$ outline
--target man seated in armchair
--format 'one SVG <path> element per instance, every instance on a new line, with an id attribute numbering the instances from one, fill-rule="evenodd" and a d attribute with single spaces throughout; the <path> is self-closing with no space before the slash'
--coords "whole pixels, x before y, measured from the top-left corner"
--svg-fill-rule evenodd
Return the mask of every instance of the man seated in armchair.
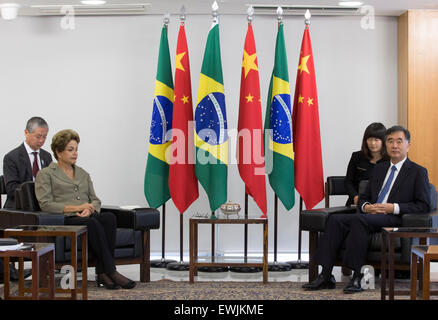
<path id="1" fill-rule="evenodd" d="M 362 291 L 361 284 L 362 276 L 361 269 L 366 263 L 369 233 L 380 231 L 382 227 L 396 227 L 401 226 L 401 215 L 408 213 L 426 213 L 430 211 L 429 183 L 427 169 L 409 160 L 407 156 L 410 145 L 410 134 L 408 130 L 400 126 L 394 126 L 387 130 L 385 139 L 386 147 L 390 160 L 376 165 L 365 192 L 360 195 L 358 206 L 360 213 L 352 214 L 332 214 L 328 218 L 323 238 L 315 254 L 315 261 L 322 266 L 322 272 L 315 280 L 304 285 L 303 288 L 310 290 L 331 289 L 335 288 L 335 280 L 332 274 L 332 270 L 338 253 L 344 242 L 346 250 L 343 259 L 343 265 L 354 271 L 352 279 L 344 289 L 344 293 L 354 293 Z"/>

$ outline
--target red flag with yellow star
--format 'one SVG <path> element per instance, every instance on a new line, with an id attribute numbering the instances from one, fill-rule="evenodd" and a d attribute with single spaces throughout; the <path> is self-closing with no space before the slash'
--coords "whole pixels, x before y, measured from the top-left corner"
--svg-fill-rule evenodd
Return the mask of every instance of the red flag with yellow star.
<path id="1" fill-rule="evenodd" d="M 294 164 L 295 174 L 295 187 L 305 203 L 306 209 L 311 209 L 321 201 L 324 197 L 324 188 L 322 158 L 319 117 L 318 103 L 314 62 L 308 25 L 306 27 L 303 37 L 297 74 L 292 120 L 294 150 L 295 154 Z"/>
<path id="2" fill-rule="evenodd" d="M 198 183 L 195 175 L 194 160 L 194 147 L 193 124 L 189 129 L 189 123 L 193 123 L 193 116 L 189 56 L 184 24 L 184 22 L 181 22 L 178 36 L 175 68 L 175 76 L 173 114 L 172 141 L 170 154 L 169 183 L 169 189 L 171 197 L 175 205 L 181 214 L 198 198 Z"/>
<path id="3" fill-rule="evenodd" d="M 254 200 L 265 216 L 267 211 L 265 175 L 263 133 L 259 76 L 256 49 L 253 31 L 251 23 L 249 23 L 244 48 L 242 67 L 238 127 L 237 153 L 239 173 L 246 186 L 246 193 L 253 197 Z"/>

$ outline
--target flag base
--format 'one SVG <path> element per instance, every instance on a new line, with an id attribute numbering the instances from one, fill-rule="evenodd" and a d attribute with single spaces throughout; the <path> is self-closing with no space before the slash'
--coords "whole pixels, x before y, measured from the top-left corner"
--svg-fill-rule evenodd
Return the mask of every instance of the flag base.
<path id="1" fill-rule="evenodd" d="M 251 273 L 262 272 L 262 268 L 260 267 L 230 267 L 230 271 L 232 272 L 241 273 Z"/>
<path id="2" fill-rule="evenodd" d="M 286 263 L 290 264 L 292 269 L 309 269 L 309 263 L 306 261 L 299 260 L 295 261 L 291 261 Z"/>
<path id="3" fill-rule="evenodd" d="M 168 264 L 167 264 L 166 268 L 167 270 L 176 271 L 188 271 L 189 269 L 189 263 L 187 262 L 181 261 L 177 261 L 179 262 L 172 262 Z"/>
<path id="4" fill-rule="evenodd" d="M 155 260 L 151 260 L 150 263 L 150 267 L 155 268 L 166 268 L 169 263 L 173 263 L 177 261 L 176 260 L 166 259 L 162 258 L 162 259 Z"/>
<path id="5" fill-rule="evenodd" d="M 273 261 L 275 262 L 268 263 L 268 271 L 279 272 L 286 272 L 291 270 L 292 268 L 291 264 L 286 262 L 281 262 Z"/>
<path id="6" fill-rule="evenodd" d="M 229 271 L 229 267 L 214 266 L 211 266 L 207 267 L 198 267 L 197 270 L 201 272 L 227 272 Z"/>

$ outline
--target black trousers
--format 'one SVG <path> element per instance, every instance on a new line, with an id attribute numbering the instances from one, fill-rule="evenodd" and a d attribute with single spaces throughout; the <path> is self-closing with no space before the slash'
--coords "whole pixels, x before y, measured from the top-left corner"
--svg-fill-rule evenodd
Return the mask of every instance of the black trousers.
<path id="1" fill-rule="evenodd" d="M 401 217 L 397 215 L 387 214 L 371 214 L 357 213 L 355 214 L 333 214 L 328 217 L 324 234 L 318 243 L 319 244 L 315 255 L 315 261 L 319 264 L 328 269 L 332 269 L 336 261 L 338 253 L 345 241 L 345 247 L 346 249 L 343 258 L 343 266 L 344 266 L 359 272 L 366 262 L 368 248 L 369 234 L 381 230 L 382 227 L 396 227 L 401 226 Z"/>
<path id="2" fill-rule="evenodd" d="M 110 212 L 103 212 L 99 213 L 94 213 L 88 217 L 85 218 L 76 216 L 65 218 L 65 225 L 86 225 L 87 227 L 88 248 L 92 251 L 96 261 L 96 273 L 99 274 L 105 273 L 109 274 L 115 271 L 116 269 L 114 261 L 114 255 L 116 235 L 116 218 L 114 214 Z"/>

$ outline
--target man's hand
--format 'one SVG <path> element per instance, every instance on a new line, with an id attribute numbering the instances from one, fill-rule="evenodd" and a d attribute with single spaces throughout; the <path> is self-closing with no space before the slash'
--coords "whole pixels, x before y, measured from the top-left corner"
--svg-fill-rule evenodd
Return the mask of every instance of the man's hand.
<path id="1" fill-rule="evenodd" d="M 390 203 L 386 203 L 384 204 L 375 204 L 379 211 L 383 211 L 386 214 L 393 214 L 394 212 L 394 204 Z"/>
<path id="2" fill-rule="evenodd" d="M 383 204 L 377 203 L 379 204 L 368 204 L 364 206 L 364 210 L 366 213 L 373 214 L 392 214 L 394 211 L 394 204 L 390 203 Z"/>
<path id="3" fill-rule="evenodd" d="M 375 204 L 366 204 L 364 207 L 364 211 L 369 214 L 380 214 L 385 213 L 383 212 L 377 208 Z"/>

